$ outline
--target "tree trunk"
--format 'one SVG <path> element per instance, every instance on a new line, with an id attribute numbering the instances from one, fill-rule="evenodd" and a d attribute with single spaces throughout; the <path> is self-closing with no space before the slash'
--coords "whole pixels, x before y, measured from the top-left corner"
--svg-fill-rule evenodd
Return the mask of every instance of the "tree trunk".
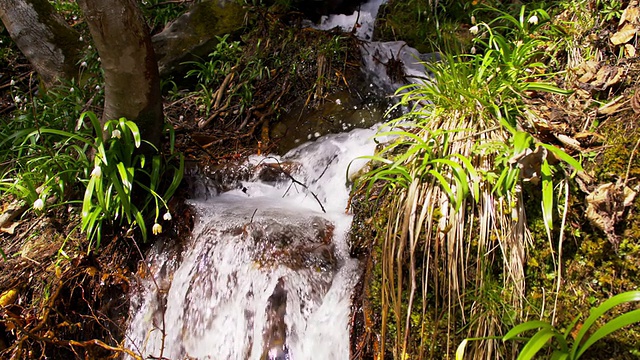
<path id="1" fill-rule="evenodd" d="M 46 87 L 50 87 L 64 79 L 69 80 L 78 76 L 78 64 L 80 57 L 81 44 L 79 33 L 70 27 L 47 0 L 0 0 L 0 17 L 11 37 L 30 62 L 41 78 Z"/>
<path id="2" fill-rule="evenodd" d="M 124 117 L 135 122 L 139 127 L 142 137 L 154 145 L 159 146 L 162 131 L 163 115 L 159 73 L 148 29 L 135 0 L 79 0 L 78 2 L 83 12 L 96 47 L 100 56 L 105 79 L 105 101 L 103 121 Z"/>

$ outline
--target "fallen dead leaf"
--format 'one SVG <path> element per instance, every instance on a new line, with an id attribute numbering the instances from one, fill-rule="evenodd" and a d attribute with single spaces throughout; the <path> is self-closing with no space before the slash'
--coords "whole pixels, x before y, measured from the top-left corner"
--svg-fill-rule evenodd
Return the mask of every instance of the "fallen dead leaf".
<path id="1" fill-rule="evenodd" d="M 18 291 L 15 289 L 11 289 L 4 292 L 0 295 L 0 307 L 4 307 L 14 303 L 17 299 L 18 295 Z"/>
<path id="2" fill-rule="evenodd" d="M 609 183 L 603 184 L 599 186 L 590 194 L 586 198 L 587 203 L 586 216 L 596 227 L 602 230 L 613 245 L 617 249 L 620 240 L 619 236 L 615 233 L 615 225 L 623 218 L 626 208 L 632 204 L 636 196 L 636 192 L 619 181 L 617 184 Z"/>
<path id="3" fill-rule="evenodd" d="M 640 8 L 633 6 L 630 4 L 623 12 L 620 18 L 619 22 L 619 26 L 621 26 L 625 23 L 629 23 L 633 25 L 639 25 L 640 23 Z"/>
<path id="4" fill-rule="evenodd" d="M 623 26 L 623 28 L 611 36 L 610 41 L 615 45 L 625 44 L 629 41 L 636 35 L 637 31 L 636 27 L 633 25 L 628 23 Z"/>
<path id="5" fill-rule="evenodd" d="M 632 58 L 636 56 L 636 50 L 634 46 L 630 44 L 625 44 L 624 47 L 624 53 L 626 58 Z"/>
<path id="6" fill-rule="evenodd" d="M 14 236 L 16 227 L 21 223 L 19 222 L 13 222 L 9 224 L 4 224 L 9 226 L 4 226 L 0 227 L 0 232 L 3 232 Z"/>
<path id="7" fill-rule="evenodd" d="M 630 103 L 632 108 L 635 113 L 640 113 L 640 88 L 636 88 L 636 89 L 633 96 L 631 98 Z"/>
<path id="8" fill-rule="evenodd" d="M 623 101 L 622 103 L 623 96 L 619 96 L 617 97 L 606 104 L 597 109 L 597 113 L 600 115 L 608 115 L 612 114 L 616 112 L 621 108 L 624 103 Z"/>

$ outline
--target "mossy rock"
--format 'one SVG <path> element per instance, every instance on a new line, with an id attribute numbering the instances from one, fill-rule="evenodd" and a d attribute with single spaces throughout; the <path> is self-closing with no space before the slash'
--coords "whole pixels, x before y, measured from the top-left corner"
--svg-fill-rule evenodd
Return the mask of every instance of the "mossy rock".
<path id="1" fill-rule="evenodd" d="M 234 2 L 223 3 L 216 1 L 205 1 L 196 4 L 186 13 L 177 19 L 160 33 L 152 37 L 161 76 L 165 76 L 180 70 L 182 63 L 200 58 L 205 58 L 215 47 L 218 42 L 217 37 L 233 33 L 241 29 L 243 25 L 246 11 L 242 6 Z"/>

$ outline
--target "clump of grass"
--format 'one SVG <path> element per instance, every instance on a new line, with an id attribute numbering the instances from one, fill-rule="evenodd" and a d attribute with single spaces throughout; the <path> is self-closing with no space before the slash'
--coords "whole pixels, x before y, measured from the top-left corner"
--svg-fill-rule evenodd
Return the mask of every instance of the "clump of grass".
<path id="1" fill-rule="evenodd" d="M 513 324 L 523 318 L 522 305 L 526 287 L 524 272 L 526 249 L 531 242 L 523 208 L 522 181 L 538 182 L 543 196 L 541 204 L 549 237 L 554 224 L 554 174 L 570 176 L 582 168 L 580 163 L 559 148 L 538 141 L 522 129 L 527 128 L 525 96 L 533 92 L 570 93 L 549 83 L 540 81 L 546 70 L 543 51 L 547 38 L 537 30 L 551 19 L 543 9 L 528 11 L 523 7 L 514 15 L 495 9 L 487 9 L 498 14 L 491 22 L 477 24 L 469 30 L 475 36 L 473 53 L 462 55 L 447 54 L 441 62 L 425 65 L 434 78 L 422 84 L 407 86 L 399 91 L 399 106 L 410 107 L 409 113 L 387 124 L 396 140 L 371 158 L 377 165 L 363 178 L 369 190 L 382 181 L 385 190 L 394 201 L 388 216 L 391 222 L 383 239 L 381 260 L 382 276 L 381 293 L 383 308 L 381 334 L 385 337 L 387 324 L 392 321 L 395 333 L 390 349 L 399 359 L 414 355 L 423 356 L 431 339 L 437 338 L 444 342 L 449 353 L 465 331 L 476 337 L 490 338 L 503 333 L 503 322 Z M 507 355 L 497 341 L 488 341 L 473 348 L 473 358 L 500 358 Z M 414 325 L 416 313 L 425 321 L 428 313 L 440 314 L 446 334 L 439 335 L 424 327 L 416 330 Z M 498 288 L 503 306 L 488 303 L 497 296 L 486 297 Z M 380 353 L 385 354 L 387 342 L 382 340 Z M 471 321 L 476 326 L 465 330 Z"/>

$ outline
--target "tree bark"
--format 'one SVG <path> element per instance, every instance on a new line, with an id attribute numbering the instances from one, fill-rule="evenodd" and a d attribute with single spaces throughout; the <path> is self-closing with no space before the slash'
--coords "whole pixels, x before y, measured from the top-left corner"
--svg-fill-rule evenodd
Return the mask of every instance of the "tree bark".
<path id="1" fill-rule="evenodd" d="M 25 55 L 41 78 L 46 88 L 58 83 L 63 79 L 68 80 L 78 77 L 78 64 L 80 57 L 81 43 L 79 33 L 70 27 L 47 0 L 0 0 L 0 18 L 10 35 L 21 51 Z"/>
<path id="2" fill-rule="evenodd" d="M 105 88 L 105 101 L 103 121 L 124 117 L 135 122 L 138 126 L 142 137 L 154 145 L 159 146 L 162 132 L 163 115 L 159 73 L 149 31 L 135 0 L 79 0 L 78 2 L 83 12 L 100 58 L 104 72 Z"/>

